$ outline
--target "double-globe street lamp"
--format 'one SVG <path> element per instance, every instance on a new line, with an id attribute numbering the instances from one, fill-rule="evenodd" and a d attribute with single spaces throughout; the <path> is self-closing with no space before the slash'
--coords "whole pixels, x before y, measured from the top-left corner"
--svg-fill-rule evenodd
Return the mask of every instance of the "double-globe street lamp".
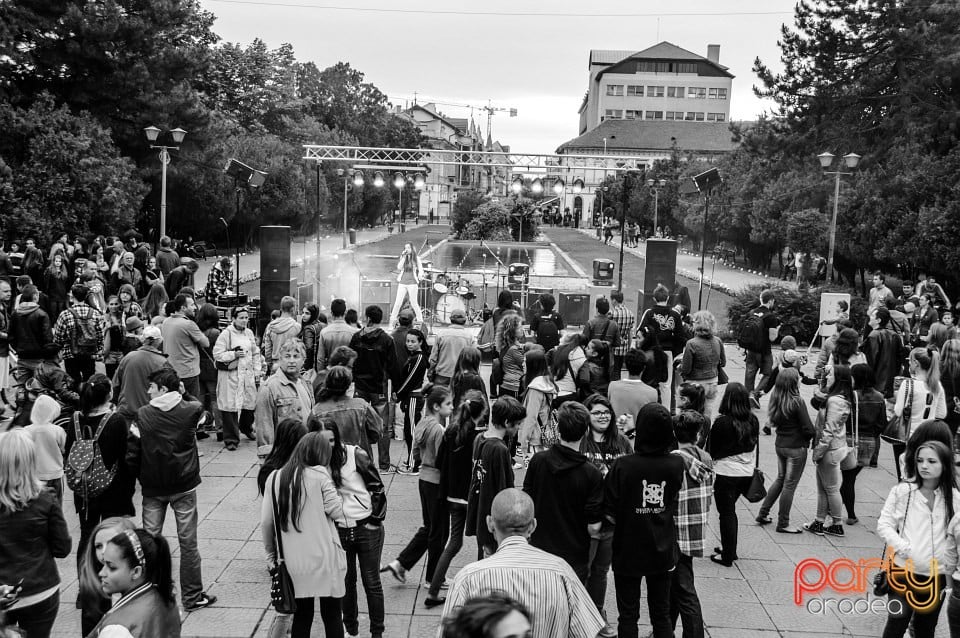
<path id="1" fill-rule="evenodd" d="M 829 233 L 829 242 L 827 264 L 827 278 L 832 277 L 835 247 L 840 186 L 840 179 L 842 175 L 853 175 L 852 170 L 857 167 L 862 156 L 855 153 L 849 153 L 842 158 L 843 165 L 851 171 L 832 171 L 826 170 L 832 166 L 835 156 L 827 151 L 817 156 L 825 175 L 835 175 L 834 201 Z"/>
<path id="2" fill-rule="evenodd" d="M 158 145 L 153 143 L 158 140 L 162 130 L 154 126 L 149 126 L 144 128 L 144 132 L 149 142 L 151 142 L 150 148 L 160 150 L 159 157 L 162 167 L 161 190 L 160 225 L 160 237 L 166 235 L 166 212 L 167 166 L 170 162 L 169 150 L 179 150 L 179 146 L 188 132 L 178 127 L 168 131 L 173 142 L 177 146 Z"/>

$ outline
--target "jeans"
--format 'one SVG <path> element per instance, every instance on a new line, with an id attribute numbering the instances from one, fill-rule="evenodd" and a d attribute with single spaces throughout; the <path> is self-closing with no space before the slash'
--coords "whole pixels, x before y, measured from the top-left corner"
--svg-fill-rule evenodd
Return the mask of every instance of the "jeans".
<path id="1" fill-rule="evenodd" d="M 663 382 L 659 382 L 657 388 L 660 392 L 660 403 L 669 410 L 673 415 L 673 398 L 674 372 L 674 367 L 672 363 L 673 354 L 669 352 L 668 356 L 671 361 L 667 368 L 667 380 Z"/>
<path id="2" fill-rule="evenodd" d="M 330 597 L 319 597 L 321 618 L 324 626 L 324 636 L 330 638 L 344 638 L 344 628 L 341 619 L 341 599 Z M 291 633 L 291 638 L 310 638 L 315 612 L 314 598 L 296 598 L 296 610 L 292 616 Z"/>
<path id="3" fill-rule="evenodd" d="M 759 386 L 762 387 L 765 383 L 767 377 L 772 373 L 772 352 L 767 352 L 763 353 L 751 351 L 746 351 L 745 362 L 745 386 L 748 392 L 754 393 L 757 373 L 759 372 L 762 377 Z"/>
<path id="4" fill-rule="evenodd" d="M 439 485 L 420 479 L 418 483 L 422 518 L 422 524 L 413 537 L 400 553 L 397 560 L 405 570 L 411 569 L 426 552 L 428 557 L 426 567 L 426 580 L 431 581 L 438 561 L 446 543 L 447 527 L 444 505 L 439 496 Z"/>
<path id="5" fill-rule="evenodd" d="M 612 361 L 610 380 L 612 381 L 621 379 L 624 359 L 624 355 L 613 354 L 611 357 Z"/>
<path id="6" fill-rule="evenodd" d="M 708 422 L 712 423 L 713 418 L 717 413 L 717 407 L 721 398 L 719 392 L 717 380 L 713 379 L 714 380 L 696 381 L 703 387 L 705 394 L 704 415 Z"/>
<path id="7" fill-rule="evenodd" d="M 727 476 L 718 474 L 715 478 L 714 489 L 714 496 L 719 518 L 722 554 L 722 560 L 731 561 L 738 559 L 737 549 L 738 535 L 738 520 L 736 512 L 736 503 L 739 497 L 747 492 L 752 480 L 752 476 Z"/>
<path id="8" fill-rule="evenodd" d="M 205 409 L 209 411 L 213 416 L 217 432 L 223 432 L 223 423 L 222 414 L 218 408 L 216 388 L 218 383 L 215 378 L 214 380 L 199 380 L 200 390 L 200 394 L 197 398 L 201 401 Z"/>
<path id="9" fill-rule="evenodd" d="M 79 355 L 64 360 L 64 369 L 72 378 L 77 389 L 82 382 L 89 379 L 95 372 L 95 362 L 93 358 L 88 356 Z"/>
<path id="10" fill-rule="evenodd" d="M 596 547 L 591 559 L 585 585 L 591 599 L 599 611 L 603 612 L 607 586 L 607 576 L 612 560 L 613 527 L 601 531 L 600 538 L 595 541 Z"/>
<path id="11" fill-rule="evenodd" d="M 181 382 L 184 388 L 186 394 L 197 400 L 200 400 L 201 392 L 199 377 L 199 375 L 191 377 L 181 378 Z"/>
<path id="12" fill-rule="evenodd" d="M 6 625 L 17 627 L 24 633 L 26 638 L 46 638 L 50 636 L 59 608 L 60 594 L 58 590 L 54 594 L 43 600 L 32 605 L 6 612 Z"/>
<path id="13" fill-rule="evenodd" d="M 934 638 L 943 601 L 942 593 L 947 584 L 947 579 L 942 575 L 938 575 L 938 592 L 942 595 L 937 597 L 937 603 L 931 610 L 920 613 L 916 612 L 906 601 L 903 595 L 892 589 L 888 595 L 888 604 L 895 599 L 899 601 L 902 613 L 897 614 L 890 612 L 881 638 L 901 638 L 905 635 L 908 625 L 913 624 L 913 638 Z M 903 573 L 897 573 L 894 577 L 899 582 L 904 582 L 910 590 L 914 591 L 918 602 L 922 603 L 928 599 L 929 594 L 925 594 L 910 586 Z M 951 600 L 948 606 L 948 623 L 952 616 L 949 609 L 954 608 L 954 616 L 956 612 L 956 606 L 960 601 L 953 603 L 955 596 L 951 594 Z M 951 622 L 951 635 L 953 635 L 955 623 Z M 923 584 L 929 583 L 929 578 L 920 582 Z M 913 574 L 914 578 L 920 579 L 921 575 Z"/>
<path id="14" fill-rule="evenodd" d="M 172 507 L 176 519 L 180 556 L 180 588 L 183 605 L 186 609 L 198 602 L 203 593 L 201 570 L 201 559 L 197 542 L 198 515 L 196 490 L 182 493 L 159 496 L 143 496 L 142 527 L 151 534 L 161 534 L 168 504 Z"/>
<path id="15" fill-rule="evenodd" d="M 953 591 L 948 601 L 947 616 L 951 638 L 960 638 L 960 581 L 953 580 Z"/>
<path id="16" fill-rule="evenodd" d="M 629 576 L 617 573 L 614 569 L 616 596 L 616 602 L 618 610 L 618 638 L 637 638 L 642 580 L 647 579 L 647 588 L 649 617 L 655 638 L 672 638 L 674 634 L 670 619 L 670 596 L 671 574 L 668 572 L 643 576 Z"/>
<path id="17" fill-rule="evenodd" d="M 247 410 L 245 409 L 240 412 L 220 411 L 222 418 L 223 434 L 224 444 L 239 444 L 239 436 L 241 432 L 250 438 L 253 434 L 254 410 Z"/>
<path id="18" fill-rule="evenodd" d="M 804 469 L 807 458 L 807 448 L 793 448 L 775 447 L 778 461 L 778 476 L 771 485 L 759 511 L 759 516 L 764 517 L 768 515 L 774 503 L 779 497 L 779 511 L 777 525 L 778 529 L 788 527 L 790 523 L 790 512 L 795 491 Z"/>
<path id="19" fill-rule="evenodd" d="M 816 520 L 823 522 L 828 514 L 833 518 L 832 524 L 839 524 L 842 520 L 842 500 L 840 494 L 840 486 L 841 480 L 840 463 L 848 451 L 847 447 L 829 451 L 816 463 L 817 503 Z"/>
<path id="20" fill-rule="evenodd" d="M 372 530 L 368 524 L 350 528 L 337 527 L 347 560 L 347 570 L 345 578 L 346 593 L 342 601 L 343 623 L 349 633 L 356 634 L 358 623 L 358 600 L 356 586 L 358 561 L 361 580 L 366 594 L 371 634 L 378 635 L 384 633 L 385 609 L 384 596 L 379 570 L 384 541 L 384 530 L 381 525 Z"/>
<path id="21" fill-rule="evenodd" d="M 701 606 L 695 586 L 693 567 L 693 558 L 681 552 L 675 569 L 672 573 L 672 578 L 670 594 L 670 613 L 672 628 L 676 627 L 678 617 L 682 620 L 683 632 L 683 638 L 704 638 L 704 625 Z"/>
<path id="22" fill-rule="evenodd" d="M 450 564 L 462 548 L 467 508 L 465 504 L 446 501 L 445 508 L 449 513 L 450 533 L 446 544 L 436 564 L 427 597 L 437 598 Z"/>
<path id="23" fill-rule="evenodd" d="M 857 518 L 855 511 L 856 488 L 855 487 L 856 479 L 863 467 L 856 467 L 848 470 L 841 470 L 842 478 L 840 488 L 840 494 L 843 505 L 849 518 Z"/>
<path id="24" fill-rule="evenodd" d="M 354 396 L 365 400 L 369 403 L 381 418 L 383 422 L 383 431 L 377 444 L 378 448 L 378 452 L 379 470 L 386 471 L 390 469 L 390 447 L 391 441 L 394 435 L 394 423 L 388 419 L 387 400 L 387 395 L 357 390 Z"/>
<path id="25" fill-rule="evenodd" d="M 417 323 L 423 323 L 423 317 L 422 310 L 418 301 L 418 294 L 419 286 L 416 282 L 412 284 L 397 284 L 397 296 L 389 318 L 388 326 L 392 327 L 396 324 L 399 313 L 403 305 L 404 299 L 408 296 L 411 307 L 415 314 Z"/>

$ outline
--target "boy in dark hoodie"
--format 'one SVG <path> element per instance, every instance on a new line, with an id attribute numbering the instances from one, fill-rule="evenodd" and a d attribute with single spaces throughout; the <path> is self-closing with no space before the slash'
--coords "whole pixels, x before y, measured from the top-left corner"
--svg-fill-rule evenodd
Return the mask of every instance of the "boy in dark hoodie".
<path id="1" fill-rule="evenodd" d="M 649 619 L 656 636 L 672 636 L 670 612 L 671 571 L 677 567 L 679 555 L 674 517 L 677 513 L 678 499 L 685 469 L 684 459 L 671 453 L 676 446 L 671 415 L 665 406 L 655 403 L 641 407 L 636 430 L 635 453 L 615 460 L 606 478 L 604 504 L 605 517 L 615 525 L 613 543 L 613 566 L 619 615 L 618 635 L 625 638 L 635 638 L 638 634 L 639 607 L 642 581 L 647 580 Z"/>
<path id="2" fill-rule="evenodd" d="M 538 524 L 531 537 L 531 544 L 562 558 L 569 563 L 581 581 L 585 582 L 588 572 L 591 537 L 599 535 L 602 519 L 603 477 L 600 471 L 580 450 L 582 440 L 590 428 L 590 414 L 582 404 L 568 401 L 560 406 L 556 412 L 560 441 L 548 449 L 534 454 L 524 478 L 523 489 L 534 501 Z"/>
<path id="3" fill-rule="evenodd" d="M 366 325 L 351 337 L 349 345 L 358 355 L 353 367 L 356 397 L 368 401 L 383 421 L 384 429 L 378 443 L 379 468 L 381 472 L 390 471 L 390 442 L 394 434 L 394 423 L 387 413 L 387 400 L 390 395 L 387 384 L 397 373 L 397 359 L 394 341 L 380 326 L 383 316 L 381 307 L 370 305 L 365 310 Z"/>
<path id="4" fill-rule="evenodd" d="M 268 324 L 263 336 L 263 357 L 266 368 L 265 377 L 269 376 L 275 372 L 278 366 L 280 348 L 286 342 L 299 336 L 301 328 L 301 324 L 297 315 L 297 301 L 293 297 L 285 296 L 281 299 L 281 314 L 280 318 L 272 320 Z"/>

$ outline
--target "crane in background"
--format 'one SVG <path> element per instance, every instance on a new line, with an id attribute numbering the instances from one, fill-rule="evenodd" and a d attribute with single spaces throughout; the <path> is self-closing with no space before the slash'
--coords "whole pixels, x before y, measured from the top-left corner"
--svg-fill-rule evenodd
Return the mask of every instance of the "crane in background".
<path id="1" fill-rule="evenodd" d="M 509 107 L 497 107 L 492 105 L 490 100 L 487 105 L 479 106 L 470 104 L 449 102 L 430 99 L 425 99 L 426 102 L 438 105 L 466 108 L 473 110 L 481 110 L 487 112 L 486 136 L 488 140 L 492 139 L 492 117 L 494 113 L 501 112 L 509 113 L 509 117 L 517 117 L 519 111 L 515 108 Z M 414 105 L 418 103 L 418 97 L 415 91 L 413 98 L 390 97 L 387 99 L 398 100 L 402 100 L 413 103 Z"/>

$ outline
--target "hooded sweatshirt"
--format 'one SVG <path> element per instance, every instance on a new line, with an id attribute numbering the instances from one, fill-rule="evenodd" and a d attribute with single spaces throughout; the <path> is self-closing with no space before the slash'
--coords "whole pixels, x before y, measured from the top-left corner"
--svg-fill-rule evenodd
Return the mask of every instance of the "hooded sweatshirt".
<path id="1" fill-rule="evenodd" d="M 558 390 L 556 385 L 546 376 L 539 376 L 532 380 L 526 390 L 523 401 L 526 411 L 526 415 L 523 425 L 523 433 L 538 433 L 532 437 L 534 441 L 539 440 L 539 431 L 542 425 L 548 425 L 550 418 L 550 412 L 553 399 L 557 396 Z"/>
<path id="2" fill-rule="evenodd" d="M 264 358 L 272 373 L 274 365 L 279 359 L 279 355 L 280 349 L 286 342 L 299 336 L 301 327 L 298 320 L 289 316 L 284 315 L 274 320 L 270 321 L 264 333 L 263 343 Z"/>
<path id="3" fill-rule="evenodd" d="M 16 350 L 19 358 L 26 360 L 52 358 L 56 356 L 57 348 L 53 343 L 53 335 L 50 318 L 36 302 L 22 302 L 11 315 L 9 335 L 10 345 Z"/>
<path id="4" fill-rule="evenodd" d="M 535 454 L 531 460 L 524 479 L 523 489 L 533 499 L 538 524 L 530 540 L 532 545 L 565 559 L 578 575 L 586 573 L 589 560 L 590 538 L 587 525 L 602 522 L 603 478 L 601 473 L 584 454 L 559 444 L 555 444 L 547 450 Z"/>
<path id="5" fill-rule="evenodd" d="M 180 266 L 180 256 L 172 248 L 166 247 L 161 247 L 158 251 L 156 257 L 158 266 L 164 276 L 168 275 L 172 270 Z"/>
<path id="6" fill-rule="evenodd" d="M 36 452 L 38 477 L 43 481 L 59 479 L 63 476 L 63 458 L 66 442 L 66 431 L 54 422 L 59 418 L 61 411 L 61 406 L 56 400 L 46 395 L 39 395 L 36 400 L 31 411 L 30 417 L 31 423 L 24 428 L 30 434 L 35 444 Z"/>
<path id="7" fill-rule="evenodd" d="M 149 404 L 140 408 L 137 413 L 136 424 L 139 435 L 131 429 L 126 458 L 127 467 L 139 478 L 144 496 L 166 496 L 191 491 L 201 483 L 197 443 L 195 435 L 196 426 L 203 412 L 203 407 L 200 403 L 183 400 L 179 392 L 168 392 L 150 400 Z"/>
<path id="8" fill-rule="evenodd" d="M 354 334 L 349 345 L 357 352 L 358 356 L 354 364 L 353 373 L 357 393 L 378 394 L 386 394 L 386 382 L 394 376 L 396 369 L 396 354 L 394 342 L 380 327 L 367 327 Z"/>

